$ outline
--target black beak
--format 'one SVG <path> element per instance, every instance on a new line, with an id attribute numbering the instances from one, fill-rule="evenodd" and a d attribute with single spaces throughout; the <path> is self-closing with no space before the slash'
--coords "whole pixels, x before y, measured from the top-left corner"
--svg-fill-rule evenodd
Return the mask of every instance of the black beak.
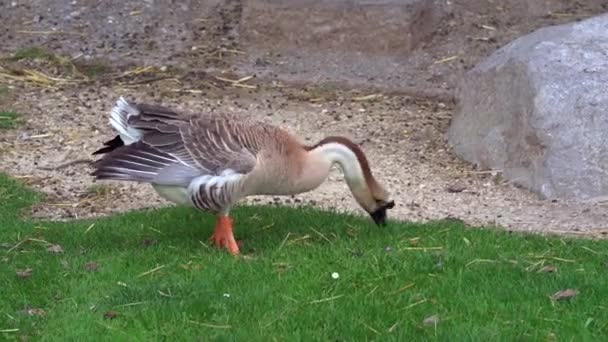
<path id="1" fill-rule="evenodd" d="M 394 201 L 390 201 L 378 207 L 375 211 L 370 213 L 370 215 L 374 221 L 378 226 L 382 225 L 382 226 L 386 225 L 387 211 L 387 209 L 392 209 L 395 205 Z"/>

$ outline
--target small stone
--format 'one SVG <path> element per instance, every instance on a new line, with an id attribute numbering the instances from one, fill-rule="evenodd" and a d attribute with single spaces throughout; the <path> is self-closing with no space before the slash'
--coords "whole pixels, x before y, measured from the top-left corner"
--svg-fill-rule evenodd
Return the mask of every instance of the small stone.
<path id="1" fill-rule="evenodd" d="M 84 267 L 87 271 L 91 271 L 92 272 L 97 270 L 98 268 L 98 264 L 95 262 L 89 262 L 85 264 Z"/>
<path id="2" fill-rule="evenodd" d="M 552 273 L 556 271 L 556 267 L 551 265 L 548 265 L 543 267 L 537 272 L 542 273 Z"/>
<path id="3" fill-rule="evenodd" d="M 30 308 L 26 310 L 26 313 L 30 316 L 45 316 L 46 314 L 46 313 L 43 309 L 39 308 Z"/>
<path id="4" fill-rule="evenodd" d="M 152 239 L 149 239 L 147 238 L 142 240 L 142 245 L 143 245 L 147 247 L 152 245 L 156 243 L 156 240 Z"/>
<path id="5" fill-rule="evenodd" d="M 48 247 L 47 246 L 47 251 L 53 253 L 57 254 L 61 253 L 65 252 L 64 251 L 61 245 L 60 245 L 55 244 Z"/>
<path id="6" fill-rule="evenodd" d="M 427 317 L 423 320 L 423 324 L 427 326 L 436 326 L 439 322 L 440 320 L 438 315 L 433 315 L 428 317 Z"/>
<path id="7" fill-rule="evenodd" d="M 117 317 L 118 315 L 119 314 L 113 311 L 109 311 L 103 314 L 105 315 L 103 317 L 107 319 L 113 319 Z"/>
<path id="8" fill-rule="evenodd" d="M 458 193 L 462 192 L 467 189 L 466 185 L 465 185 L 461 183 L 456 183 L 458 184 L 453 184 L 447 187 L 446 190 L 447 192 L 452 193 Z"/>
<path id="9" fill-rule="evenodd" d="M 579 293 L 575 290 L 573 289 L 565 289 L 567 290 L 562 290 L 557 292 L 551 296 L 551 299 L 556 300 L 565 300 L 570 299 L 576 296 Z"/>
<path id="10" fill-rule="evenodd" d="M 17 277 L 22 278 L 22 279 L 27 278 L 31 276 L 33 271 L 31 268 L 27 268 L 23 270 L 17 270 L 16 273 Z"/>
<path id="11" fill-rule="evenodd" d="M 363 256 L 363 252 L 359 250 L 354 250 L 356 251 L 351 252 L 351 255 L 355 257 L 359 257 Z"/>

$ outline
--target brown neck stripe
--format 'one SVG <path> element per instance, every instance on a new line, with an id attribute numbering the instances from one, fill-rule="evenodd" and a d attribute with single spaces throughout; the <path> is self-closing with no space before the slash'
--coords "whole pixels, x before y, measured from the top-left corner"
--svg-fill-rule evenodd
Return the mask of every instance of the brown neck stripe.
<path id="1" fill-rule="evenodd" d="M 358 145 L 353 142 L 347 138 L 338 136 L 330 136 L 323 139 L 316 144 L 312 146 L 305 146 L 304 148 L 308 151 L 313 150 L 323 145 L 334 143 L 340 144 L 345 146 L 351 150 L 355 154 L 358 161 L 362 169 L 366 183 L 371 187 L 374 183 L 374 179 L 372 175 L 368 160 L 363 152 Z"/>

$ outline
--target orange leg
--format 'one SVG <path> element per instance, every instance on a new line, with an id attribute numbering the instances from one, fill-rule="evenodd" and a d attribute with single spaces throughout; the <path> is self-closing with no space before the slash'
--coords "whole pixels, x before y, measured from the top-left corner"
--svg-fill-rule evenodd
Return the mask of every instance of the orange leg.
<path id="1" fill-rule="evenodd" d="M 216 247 L 221 248 L 223 247 L 229 250 L 232 255 L 239 255 L 239 247 L 233 235 L 233 223 L 231 218 L 223 215 L 219 215 L 216 224 L 214 232 L 211 238 L 214 242 Z"/>

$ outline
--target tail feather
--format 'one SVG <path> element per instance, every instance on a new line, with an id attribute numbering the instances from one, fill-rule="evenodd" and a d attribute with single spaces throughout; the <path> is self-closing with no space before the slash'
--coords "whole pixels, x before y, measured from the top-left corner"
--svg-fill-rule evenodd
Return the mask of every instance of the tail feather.
<path id="1" fill-rule="evenodd" d="M 120 147 L 125 145 L 123 141 L 120 136 L 121 135 L 117 135 L 114 139 L 104 142 L 105 147 L 101 148 L 96 151 L 92 153 L 92 155 L 103 154 L 111 152 L 116 149 Z"/>
<path id="2" fill-rule="evenodd" d="M 99 160 L 95 161 L 92 166 L 96 169 L 92 174 L 98 179 L 117 179 L 144 182 L 152 182 L 160 171 L 174 163 L 178 162 L 176 159 L 165 153 L 157 150 L 145 144 L 139 142 L 134 144 L 121 147 Z"/>
<path id="3" fill-rule="evenodd" d="M 110 118 L 110 123 L 115 130 L 118 131 L 123 141 L 128 145 L 137 141 L 141 138 L 141 133 L 137 130 L 129 126 L 129 118 L 132 116 L 136 116 L 140 114 L 139 108 L 129 103 L 121 96 L 111 111 Z"/>
<path id="4" fill-rule="evenodd" d="M 154 183 L 168 185 L 181 185 L 188 184 L 192 178 L 200 175 L 200 172 L 182 163 L 177 159 L 169 154 L 158 150 L 142 142 L 137 142 L 135 144 L 124 146 L 106 155 L 101 159 L 94 162 L 92 165 L 95 170 L 90 174 L 100 181 L 104 179 Z"/>
<path id="5" fill-rule="evenodd" d="M 172 145 L 176 144 L 179 140 L 176 134 L 176 128 L 170 125 L 162 126 L 156 121 L 171 120 L 179 120 L 178 114 L 167 108 L 158 106 L 129 104 L 124 98 L 120 97 L 110 112 L 110 124 L 119 133 L 111 140 L 104 142 L 104 146 L 93 153 L 93 155 L 101 154 L 105 156 L 91 164 L 94 170 L 91 175 L 100 180 L 117 180 L 152 183 L 167 185 L 187 185 L 195 177 L 200 176 L 200 171 L 180 160 L 180 153 L 172 154 Z M 153 147 L 152 145 L 159 145 L 163 150 Z"/>

